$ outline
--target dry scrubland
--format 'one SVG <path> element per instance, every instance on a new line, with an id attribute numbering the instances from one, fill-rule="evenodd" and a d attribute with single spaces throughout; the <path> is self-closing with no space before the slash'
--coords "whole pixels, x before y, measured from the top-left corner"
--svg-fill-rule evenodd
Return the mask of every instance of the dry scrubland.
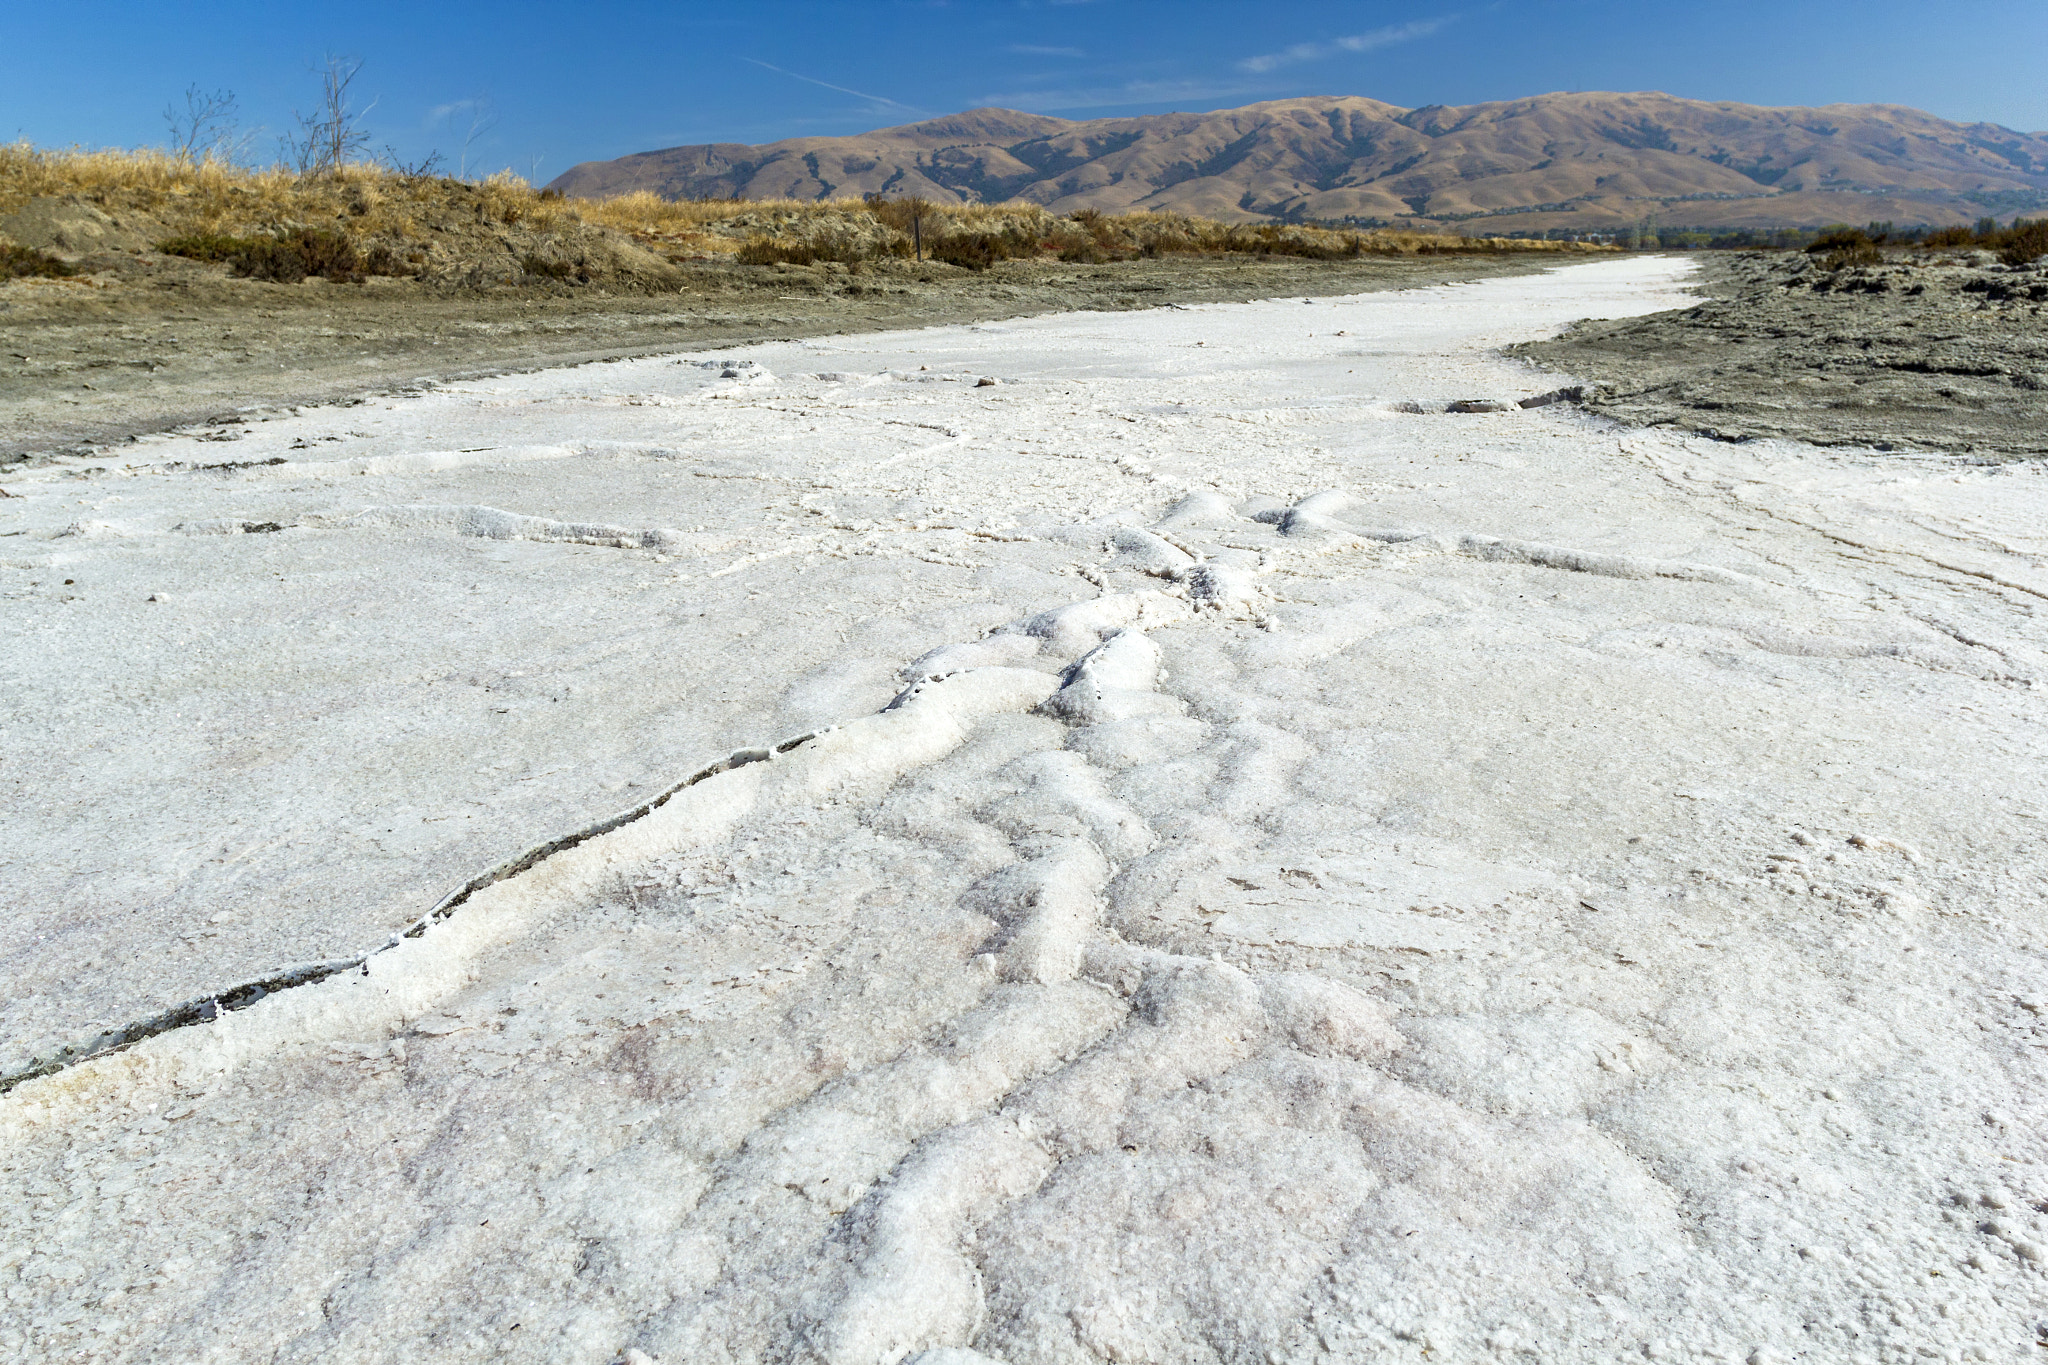
<path id="1" fill-rule="evenodd" d="M 1949 121 L 1892 104 L 1773 108 L 1652 93 L 1579 92 L 1471 105 L 1405 109 L 1362 97 L 1305 97 L 1211 111 L 1075 121 L 997 108 L 978 109 L 848 137 L 802 137 L 756 146 L 731 143 L 674 147 L 574 166 L 551 184 L 566 193 L 595 196 L 647 189 L 671 197 L 814 198 L 878 191 L 962 202 L 1030 201 L 1063 213 L 1091 206 L 1107 211 L 1170 210 L 1234 222 L 1315 220 L 1440 231 L 1576 236 L 1626 231 L 1650 217 L 1670 228 L 1766 228 L 1876 219 L 1949 225 L 2048 207 L 2048 135 Z"/>
<path id="2" fill-rule="evenodd" d="M 2048 253 L 2048 220 L 2018 219 L 2005 227 L 1988 218 L 1973 226 L 1946 226 L 1917 238 L 1894 239 L 1884 224 L 1861 230 L 1842 225 L 1829 230 L 1803 249 L 1807 255 L 1814 257 L 1822 270 L 1832 272 L 1851 267 L 1879 265 L 1889 260 L 1938 258 L 1945 264 L 1981 262 L 1963 259 L 1978 251 L 1994 253 L 1999 264 L 2010 267 L 2029 266 Z"/>
<path id="3" fill-rule="evenodd" d="M 641 291 L 678 287 L 677 265 L 720 256 L 744 264 L 868 263 L 924 255 L 938 262 L 977 270 L 1003 260 L 1048 257 L 1090 264 L 1169 254 L 1240 253 L 1317 258 L 1582 250 L 1575 245 L 1392 232 L 1340 232 L 1295 225 L 1230 225 L 1174 213 L 1057 215 L 1032 203 L 939 207 L 920 201 L 668 201 L 646 191 L 600 200 L 569 199 L 505 174 L 479 182 L 403 175 L 369 164 L 303 177 L 282 169 L 248 170 L 147 152 L 50 152 L 18 144 L 0 150 L 0 219 L 47 199 L 75 198 L 129 220 L 163 254 L 227 263 L 239 275 L 290 283 L 311 275 L 351 281 L 384 276 L 459 287 L 599 283 Z M 16 275 L 66 273 L 66 263 L 50 253 L 14 245 L 6 269 Z"/>
<path id="4" fill-rule="evenodd" d="M 1036 204 L 935 205 L 922 200 L 666 200 L 649 191 L 578 200 L 504 175 L 480 182 L 406 175 L 364 164 L 321 175 L 248 170 L 150 152 L 56 152 L 0 146 L 0 280 L 0 322 L 18 366 L 0 358 L 0 459 L 275 403 L 342 397 L 375 385 L 627 353 L 1041 313 L 1306 294 L 1341 294 L 1532 269 L 1602 248 L 1585 244 L 1219 222 L 1178 213 L 1057 213 Z M 1789 435 L 1813 441 L 2038 454 L 2048 362 L 2039 345 L 2048 221 L 1984 221 L 1905 239 L 1843 227 L 1824 234 L 1802 254 L 1754 258 L 1735 297 L 1663 318 L 1590 328 L 1522 353 L 1598 383 L 1594 404 L 1613 416 L 1730 436 Z M 219 329 L 195 344 L 193 322 Z"/>
<path id="5" fill-rule="evenodd" d="M 1541 270 L 1561 254 L 1516 243 L 1405 234 L 1337 234 L 1309 228 L 1236 228 L 1173 215 L 1059 217 L 1031 205 L 930 209 L 904 203 L 670 202 L 647 193 L 577 201 L 504 177 L 479 182 L 403 175 L 367 165 L 310 177 L 144 153 L 51 151 L 0 145 L 0 462 L 62 450 L 96 449 L 139 433 L 461 376 L 793 337 L 868 332 L 1051 313 L 1378 291 Z"/>

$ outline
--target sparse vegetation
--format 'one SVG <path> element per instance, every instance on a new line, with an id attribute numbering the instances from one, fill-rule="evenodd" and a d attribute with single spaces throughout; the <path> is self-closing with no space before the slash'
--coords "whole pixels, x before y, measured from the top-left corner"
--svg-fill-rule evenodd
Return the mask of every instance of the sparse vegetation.
<path id="1" fill-rule="evenodd" d="M 205 160 L 237 161 L 247 145 L 247 136 L 239 133 L 237 102 L 233 92 L 225 89 L 208 91 L 194 83 L 184 94 L 182 104 L 168 104 L 162 115 L 169 135 L 167 149 L 174 159 L 186 165 Z"/>
<path id="2" fill-rule="evenodd" d="M 352 87 L 363 66 L 360 59 L 329 55 L 320 69 L 321 91 L 319 103 L 311 113 L 294 113 L 295 127 L 280 140 L 281 153 L 301 175 L 336 173 L 359 159 L 371 140 L 362 123 L 363 112 L 354 106 Z"/>
<path id="3" fill-rule="evenodd" d="M 254 239 L 219 233 L 198 232 L 174 237 L 159 242 L 156 249 L 161 253 L 204 262 L 230 261 L 255 248 L 257 244 Z"/>
<path id="4" fill-rule="evenodd" d="M 852 264 L 876 258 L 876 254 L 843 233 L 827 233 L 816 238 L 784 241 L 762 236 L 752 238 L 734 252 L 734 258 L 742 264 L 755 265 L 788 264 L 806 266 L 824 262 Z"/>
<path id="5" fill-rule="evenodd" d="M 346 235 L 332 230 L 299 228 L 277 236 L 240 237 L 216 233 L 198 233 L 167 239 L 156 246 L 161 253 L 203 261 L 228 263 L 236 276 L 294 284 L 312 275 L 338 282 L 358 282 L 370 275 L 392 275 L 410 273 L 396 253 L 382 244 L 360 253 Z"/>
<path id="6" fill-rule="evenodd" d="M 1838 224 L 1818 228 L 1791 226 L 1726 228 L 1718 227 L 1664 227 L 1659 230 L 1658 243 L 1662 248 L 1812 252 L 1819 257 L 1841 250 L 1855 252 L 1861 245 L 1845 234 L 1861 234 L 1879 253 L 1984 251 L 2003 253 L 2016 246 L 2019 250 L 2009 264 L 2026 264 L 2032 226 L 2024 217 L 2002 227 L 1995 218 L 1983 217 L 1971 225 L 1931 226 L 1873 222 L 1860 229 Z M 1510 235 L 1569 239 L 1576 234 L 1554 229 L 1543 232 Z M 1818 247 L 1821 238 L 1835 238 L 1827 247 Z M 1607 235 L 1594 233 L 1589 240 L 1607 240 Z M 2042 253 L 2033 247 L 2035 260 Z"/>
<path id="7" fill-rule="evenodd" d="M 2048 220 L 2017 221 L 2006 231 L 2000 244 L 2001 259 L 2008 265 L 2025 265 L 2048 255 Z"/>
<path id="8" fill-rule="evenodd" d="M 404 173 L 388 166 L 327 160 L 348 138 L 334 127 L 346 114 L 345 71 L 333 75 L 328 105 L 318 119 L 327 140 L 303 173 L 288 166 L 240 169 L 192 142 L 174 151 L 53 151 L 0 143 L 0 214 L 42 197 L 74 197 L 110 213 L 140 214 L 162 227 L 157 250 L 189 259 L 224 263 L 240 277 L 290 284 L 309 277 L 358 282 L 372 275 L 401 275 L 448 287 L 621 285 L 634 290 L 675 287 L 674 264 L 698 259 L 757 266 L 859 266 L 922 255 L 936 265 L 983 271 L 1011 259 L 1096 264 L 1175 254 L 1241 254 L 1325 259 L 1528 251 L 1561 252 L 1607 249 L 1583 243 L 1460 237 L 1378 229 L 1340 230 L 1294 224 L 1227 224 L 1174 213 L 1056 214 L 1036 204 L 941 205 L 905 200 L 667 201 L 645 192 L 604 200 L 572 200 L 504 173 L 480 182 Z"/>
<path id="9" fill-rule="evenodd" d="M 546 258 L 536 253 L 529 252 L 522 257 L 521 266 L 527 275 L 537 278 L 565 281 L 576 276 L 578 268 L 576 263 L 563 260 Z"/>
<path id="10" fill-rule="evenodd" d="M 1386 230 L 1342 231 L 1296 224 L 1226 224 L 1175 213 L 1106 214 L 1090 208 L 1063 217 L 1033 204 L 905 207 L 905 201 L 831 201 L 803 206 L 747 204 L 748 214 L 704 225 L 712 230 L 729 229 L 767 209 L 774 230 L 753 236 L 739 250 L 738 259 L 754 264 L 809 264 L 822 260 L 850 262 L 913 254 L 910 222 L 917 221 L 926 259 L 980 271 L 1004 260 L 1052 257 L 1066 262 L 1094 264 L 1174 254 L 1241 254 L 1335 260 L 1370 255 L 1413 255 L 1606 249 L 1567 242 L 1461 237 Z M 731 201 L 708 201 L 732 210 Z"/>
<path id="11" fill-rule="evenodd" d="M 366 275 L 365 260 L 345 234 L 331 230 L 299 228 L 280 237 L 256 239 L 229 260 L 234 274 L 245 277 L 291 284 L 315 276 L 338 282 L 360 282 Z"/>
<path id="12" fill-rule="evenodd" d="M 25 247 L 0 243 L 0 280 L 15 278 L 58 278 L 74 274 L 74 268 L 62 260 L 47 253 Z"/>
<path id="13" fill-rule="evenodd" d="M 1873 223 L 1862 229 L 1839 225 L 1824 229 L 1802 249 L 1820 258 L 1821 267 L 1831 271 L 1848 267 L 1874 265 L 1883 261 L 1885 247 L 1900 248 L 1921 253 L 1981 251 L 1995 252 L 2006 266 L 2025 266 L 2048 255 L 2048 220 L 2015 219 L 2009 226 L 2001 227 L 1995 219 L 1986 217 L 1971 226 L 1896 229 L 1892 223 Z"/>
<path id="14" fill-rule="evenodd" d="M 2048 254 L 2048 219 L 2031 220 L 2015 218 L 2009 227 L 2001 228 L 1994 218 L 1981 218 L 1973 227 L 1951 226 L 1929 232 L 1915 245 L 1926 251 L 1987 250 L 1997 252 L 2003 264 L 2023 267 Z"/>
<path id="15" fill-rule="evenodd" d="M 1804 249 L 1807 253 L 1820 256 L 1822 269 L 1832 271 L 1854 266 L 1875 265 L 1883 259 L 1879 246 L 1890 234 L 1880 229 L 1874 236 L 1870 231 L 1842 226 L 1827 229 Z"/>

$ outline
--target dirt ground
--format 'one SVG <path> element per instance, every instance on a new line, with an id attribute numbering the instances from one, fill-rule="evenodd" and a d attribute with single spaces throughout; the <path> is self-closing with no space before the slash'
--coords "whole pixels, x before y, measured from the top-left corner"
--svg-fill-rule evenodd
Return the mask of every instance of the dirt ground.
<path id="1" fill-rule="evenodd" d="M 409 280 L 374 278 L 356 285 L 313 279 L 290 285 L 231 278 L 225 268 L 147 252 L 109 253 L 86 258 L 89 272 L 71 278 L 0 283 L 0 463 L 96 448 L 145 432 L 429 382 L 656 352 L 1077 310 L 1125 310 L 1181 303 L 1340 295 L 1537 271 L 1564 263 L 1555 256 L 1380 258 L 1326 262 L 1293 258 L 1179 256 L 1096 265 L 1010 261 L 981 272 L 913 262 L 760 267 L 713 261 L 683 264 L 679 291 L 641 296 L 558 284 L 438 293 Z"/>
<path id="2" fill-rule="evenodd" d="M 2022 268 L 1999 264 L 1988 252 L 1898 258 L 1831 271 L 1804 255 L 1780 253 L 1702 253 L 1700 286 L 1709 298 L 1694 308 L 1619 321 L 1582 323 L 1559 339 L 1516 346 L 1512 353 L 1598 384 L 1585 401 L 1593 410 L 1633 424 L 1669 427 L 1730 439 L 1785 436 L 1817 444 L 1948 451 L 1997 459 L 2048 454 L 2048 258 Z"/>

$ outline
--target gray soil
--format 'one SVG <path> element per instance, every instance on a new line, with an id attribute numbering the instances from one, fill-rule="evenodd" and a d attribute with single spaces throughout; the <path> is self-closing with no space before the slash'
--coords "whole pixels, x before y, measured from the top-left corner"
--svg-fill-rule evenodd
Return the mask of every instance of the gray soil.
<path id="1" fill-rule="evenodd" d="M 1116 310 L 1285 296 L 1329 296 L 1537 271 L 1565 263 L 1556 256 L 1387 258 L 1324 262 L 1294 258 L 1172 257 L 1095 266 L 1011 261 L 981 272 L 913 262 L 761 268 L 710 261 L 682 263 L 680 289 L 636 294 L 556 283 L 477 290 L 438 290 L 412 280 L 373 278 L 363 284 L 277 284 L 231 278 L 226 268 L 132 249 L 84 254 L 80 277 L 0 283 L 0 464 L 103 446 L 139 434 L 442 380 L 669 351 L 714 348 L 764 340 L 893 329 L 1074 310 Z"/>
<path id="2" fill-rule="evenodd" d="M 1512 347 L 1512 353 L 1594 383 L 1585 401 L 1591 409 L 1631 424 L 1678 428 L 1726 439 L 1786 437 L 1818 444 L 1960 452 L 1995 458 L 2048 454 L 2048 257 L 2027 267 L 2005 267 L 1987 253 L 1959 252 L 1829 270 L 1803 254 L 1747 253 L 1702 256 L 1704 301 L 1695 307 L 1620 321 L 1582 323 L 1558 339 Z"/>

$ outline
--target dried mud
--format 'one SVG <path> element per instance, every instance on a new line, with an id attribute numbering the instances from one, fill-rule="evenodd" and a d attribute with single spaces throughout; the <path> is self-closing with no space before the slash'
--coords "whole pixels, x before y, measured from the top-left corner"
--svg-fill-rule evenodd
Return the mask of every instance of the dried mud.
<path id="1" fill-rule="evenodd" d="M 1428 257 L 1325 262 L 1292 258 L 1176 257 L 1098 265 L 1008 261 L 980 273 L 928 262 L 758 267 L 711 261 L 679 263 L 680 287 L 652 294 L 551 282 L 480 290 L 448 290 L 397 278 L 342 285 L 316 279 L 292 286 L 231 278 L 226 267 L 137 251 L 103 251 L 83 257 L 77 278 L 0 283 L 0 463 L 112 443 L 143 432 L 234 420 L 238 414 L 438 381 L 677 350 L 1083 310 L 1117 311 L 1179 303 L 1241 301 L 1290 295 L 1334 296 L 1538 271 L 1560 264 L 1554 257 Z"/>
<path id="2" fill-rule="evenodd" d="M 1469 287 L 914 330 L 552 371 L 250 422 L 230 452 L 188 433 L 8 474 L 5 621 L 1 1064 L 200 998 L 222 1009 L 0 1095 L 0 1360 L 498 1365 L 1086 1365 L 1145 1362 L 2014 1361 L 2037 1355 L 2048 1310 L 2048 938 L 2041 771 L 2048 760 L 2048 468 L 1633 431 L 1531 398 L 1556 382 L 1502 362 L 1496 348 L 1585 318 L 1685 307 L 1686 260 L 1612 259 Z M 360 964 L 283 990 L 281 964 Z"/>
<path id="3" fill-rule="evenodd" d="M 1944 451 L 2000 458 L 2048 454 L 2048 259 L 2023 268 L 1999 264 L 1987 253 L 1967 252 L 1943 257 L 1900 258 L 1830 271 L 1809 257 L 1758 253 L 1704 256 L 1700 286 L 1710 296 L 1696 307 L 1619 321 L 1582 322 L 1557 339 L 1511 347 L 1511 353 L 1595 382 L 1585 404 L 1598 413 L 1635 425 L 1673 428 L 1730 440 L 1781 436 L 1817 444 Z"/>

